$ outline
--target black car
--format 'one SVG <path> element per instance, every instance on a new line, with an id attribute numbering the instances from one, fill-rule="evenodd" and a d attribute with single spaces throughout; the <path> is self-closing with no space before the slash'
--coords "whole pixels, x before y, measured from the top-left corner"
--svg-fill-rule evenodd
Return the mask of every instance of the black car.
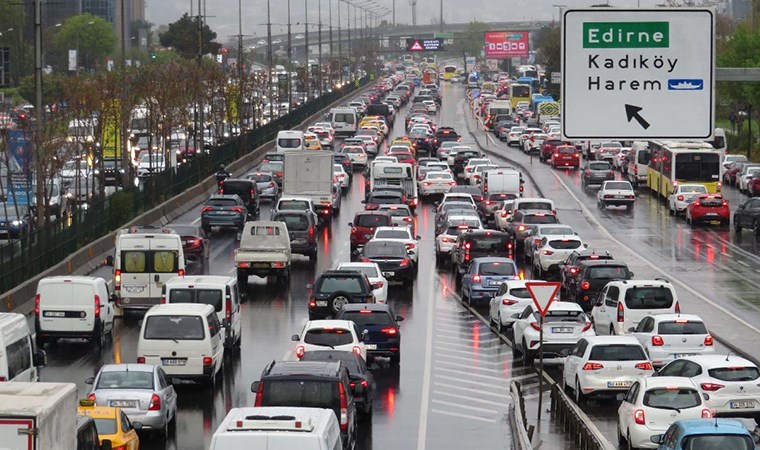
<path id="1" fill-rule="evenodd" d="M 341 164 L 346 172 L 349 176 L 353 174 L 353 165 L 347 154 L 342 153 L 338 152 L 334 152 L 333 155 L 334 160 L 334 164 Z M 351 180 L 349 179 L 349 185 Z"/>
<path id="2" fill-rule="evenodd" d="M 481 257 L 497 257 L 512 258 L 514 253 L 514 242 L 509 234 L 501 231 L 472 229 L 459 235 L 452 250 L 452 269 L 455 274 L 455 280 L 457 284 L 461 283 L 462 276 L 468 269 L 473 259 Z"/>
<path id="3" fill-rule="evenodd" d="M 405 204 L 405 198 L 404 194 L 396 190 L 386 190 L 382 189 L 380 190 L 373 190 L 365 201 L 363 201 L 367 210 L 376 210 L 380 205 L 391 204 Z"/>
<path id="4" fill-rule="evenodd" d="M 247 207 L 241 198 L 237 195 L 212 195 L 204 205 L 201 211 L 201 227 L 206 233 L 210 233 L 212 227 L 232 227 L 241 232 L 245 223 L 250 217 Z"/>
<path id="5" fill-rule="evenodd" d="M 345 366 L 349 372 L 350 386 L 354 393 L 354 400 L 357 407 L 365 418 L 371 418 L 376 389 L 375 381 L 364 360 L 361 356 L 353 352 L 330 350 L 318 351 L 306 352 L 300 359 L 301 362 L 334 362 L 341 361 Z M 356 387 L 360 384 L 360 388 Z"/>
<path id="6" fill-rule="evenodd" d="M 103 171 L 102 176 L 102 184 L 105 186 L 123 186 L 123 179 L 125 171 L 120 161 L 114 158 L 104 158 L 102 162 Z"/>
<path id="7" fill-rule="evenodd" d="M 344 450 L 355 449 L 357 434 L 357 411 L 354 397 L 362 393 L 364 387 L 360 384 L 351 389 L 349 371 L 342 361 L 329 362 L 273 361 L 263 370 L 260 380 L 252 383 L 251 389 L 255 396 L 254 406 L 281 406 L 323 408 L 333 410 L 338 420 Z"/>
<path id="8" fill-rule="evenodd" d="M 440 147 L 442 143 L 448 141 L 457 142 L 461 140 L 461 136 L 451 127 L 439 127 L 436 131 L 433 138 L 433 147 L 435 151 Z"/>
<path id="9" fill-rule="evenodd" d="M 614 280 L 627 280 L 633 278 L 634 273 L 630 271 L 625 263 L 613 260 L 597 260 L 582 261 L 578 266 L 578 271 L 574 277 L 567 277 L 564 284 L 562 286 L 567 294 L 566 301 L 574 301 L 580 305 L 585 312 L 591 311 L 595 300 L 607 283 Z"/>
<path id="10" fill-rule="evenodd" d="M 272 216 L 271 220 L 283 222 L 287 227 L 291 245 L 291 252 L 304 255 L 309 257 L 310 262 L 316 262 L 317 256 L 317 230 L 318 226 L 312 213 L 307 211 L 279 211 Z"/>
<path id="11" fill-rule="evenodd" d="M 260 197 L 256 181 L 247 179 L 230 179 L 228 178 L 221 183 L 220 194 L 227 195 L 238 195 L 243 201 L 247 208 L 251 218 L 258 218 L 260 214 Z"/>
<path id="12" fill-rule="evenodd" d="M 389 357 L 392 364 L 398 364 L 400 360 L 401 333 L 399 323 L 405 318 L 395 315 L 390 305 L 375 303 L 362 305 L 354 304 L 344 306 L 335 319 L 353 321 L 360 331 L 368 330 L 363 341 L 367 350 L 368 361 L 373 356 Z"/>
<path id="13" fill-rule="evenodd" d="M 742 228 L 749 228 L 756 236 L 760 236 L 760 198 L 751 198 L 744 203 L 739 205 L 734 214 L 733 220 L 734 228 L 737 233 L 741 232 Z"/>
<path id="14" fill-rule="evenodd" d="M 411 285 L 416 277 L 416 266 L 413 262 L 408 253 L 405 245 L 401 242 L 374 240 L 370 240 L 362 249 L 359 256 L 360 261 L 377 263 L 386 279 L 396 281 L 400 281 L 406 285 Z"/>
<path id="15" fill-rule="evenodd" d="M 466 150 L 457 152 L 454 158 L 453 171 L 455 176 L 464 171 L 464 167 L 471 158 L 479 158 L 483 156 L 479 150 Z"/>
<path id="16" fill-rule="evenodd" d="M 615 180 L 615 173 L 610 163 L 606 161 L 588 161 L 582 170 L 581 181 L 583 189 L 590 185 L 602 185 L 606 180 Z"/>
<path id="17" fill-rule="evenodd" d="M 434 149 L 431 136 L 426 132 L 422 130 L 414 130 L 408 133 L 408 137 L 412 142 L 418 157 L 423 155 L 428 156 L 434 153 Z"/>
<path id="18" fill-rule="evenodd" d="M 561 263 L 559 267 L 560 275 L 560 280 L 563 285 L 561 288 L 561 297 L 566 298 L 564 290 L 564 285 L 567 279 L 576 276 L 579 270 L 579 264 L 584 261 L 591 260 L 610 260 L 614 259 L 608 251 L 599 251 L 592 249 L 581 249 L 575 251 L 569 255 L 565 261 Z"/>
<path id="19" fill-rule="evenodd" d="M 374 303 L 374 298 L 372 286 L 368 278 L 359 272 L 351 270 L 327 270 L 321 274 L 314 284 L 307 284 L 307 288 L 313 290 L 309 302 L 309 319 L 311 320 L 335 317 L 335 316 L 345 304 L 354 303 Z"/>

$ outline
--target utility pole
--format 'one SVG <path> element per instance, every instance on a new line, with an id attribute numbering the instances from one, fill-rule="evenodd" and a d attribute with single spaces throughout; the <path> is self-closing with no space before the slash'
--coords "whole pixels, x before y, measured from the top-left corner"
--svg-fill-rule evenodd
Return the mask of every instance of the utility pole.
<path id="1" fill-rule="evenodd" d="M 203 80 L 202 73 L 203 43 L 203 17 L 202 0 L 198 0 L 198 53 L 197 57 L 198 75 L 198 83 L 199 95 L 196 107 L 197 107 L 198 126 L 196 129 L 197 145 L 195 148 L 197 152 L 203 149 L 203 145 L 205 129 L 203 105 L 203 94 L 204 96 L 202 81 Z"/>
<path id="2" fill-rule="evenodd" d="M 238 131 L 239 155 L 242 156 L 244 152 L 243 135 L 243 94 L 244 82 L 243 45 L 242 22 L 242 0 L 238 0 L 238 24 L 239 28 L 238 41 L 238 60 L 237 65 L 238 79 L 237 102 L 236 113 L 237 115 Z"/>
<path id="3" fill-rule="evenodd" d="M 287 72 L 287 85 L 288 107 L 288 113 L 292 112 L 291 111 L 292 99 L 292 90 L 291 75 L 293 66 L 292 61 L 292 46 L 291 23 L 291 19 L 290 0 L 287 0 L 287 14 L 288 18 L 287 27 L 287 53 L 288 57 Z"/>
<path id="4" fill-rule="evenodd" d="M 393 27 L 397 26 L 396 25 L 396 0 L 393 0 L 392 5 L 392 19 Z"/>
<path id="5" fill-rule="evenodd" d="M 333 39 L 332 13 L 332 0 L 328 0 L 328 17 L 329 39 L 329 62 L 328 66 L 329 70 L 328 75 L 329 86 L 331 92 L 334 85 L 333 80 L 333 71 L 332 69 L 334 60 Z"/>
<path id="6" fill-rule="evenodd" d="M 121 153 L 121 158 L 116 158 L 115 164 L 116 174 L 119 174 L 119 166 L 120 162 L 124 171 L 124 175 L 122 181 L 124 187 L 128 186 L 129 181 L 131 164 L 130 163 L 126 121 L 128 113 L 126 106 L 126 94 L 127 94 L 125 50 L 126 45 L 125 40 L 126 33 L 125 32 L 125 0 L 121 0 L 121 26 L 122 30 L 121 53 L 121 96 L 119 108 L 120 114 L 119 120 L 120 124 L 120 136 L 119 145 Z M 101 189 L 104 189 L 104 183 L 101 183 Z M 118 189 L 118 181 L 115 188 Z M 103 169 L 101 166 L 101 174 Z"/>
<path id="7" fill-rule="evenodd" d="M 270 0 L 267 0 L 267 38 L 268 46 L 267 55 L 268 63 L 267 82 L 269 87 L 270 121 L 274 120 L 273 109 L 273 104 L 274 98 L 272 80 L 272 72 L 273 66 L 272 49 L 271 18 Z"/>
<path id="8" fill-rule="evenodd" d="M 310 101 L 311 97 L 310 86 L 311 66 L 309 60 L 309 50 L 308 11 L 308 5 L 307 0 L 304 0 L 305 22 L 305 64 L 306 69 L 305 72 L 305 80 L 306 102 Z"/>
<path id="9" fill-rule="evenodd" d="M 319 44 L 318 51 L 318 78 L 319 88 L 318 90 L 320 97 L 323 93 L 323 87 L 322 66 L 323 62 L 322 49 L 322 32 L 321 9 L 321 1 L 323 0 L 318 0 L 318 40 Z"/>
<path id="10" fill-rule="evenodd" d="M 440 17 L 439 22 L 440 20 L 439 26 L 439 30 L 442 34 L 444 30 L 444 21 L 443 17 L 444 13 L 444 1 L 440 0 Z"/>
<path id="11" fill-rule="evenodd" d="M 43 112 L 44 108 L 42 96 L 42 53 L 41 49 L 42 45 L 41 31 L 42 23 L 41 6 L 42 0 L 34 0 L 35 27 L 35 98 L 36 102 L 35 109 L 35 132 L 38 136 L 33 145 L 35 152 L 34 164 L 36 175 L 36 180 L 38 188 L 44 187 L 44 175 L 42 169 L 41 136 L 39 135 L 44 128 L 43 119 Z M 43 196 L 43 189 L 36 189 L 36 215 L 38 224 L 44 223 L 45 217 L 45 202 Z"/>
<path id="12" fill-rule="evenodd" d="M 352 81 L 351 56 L 352 44 L 351 37 L 350 4 L 346 1 L 347 11 L 347 50 L 348 52 L 347 57 L 347 61 L 349 68 L 349 72 L 347 77 L 347 81 Z"/>
<path id="13" fill-rule="evenodd" d="M 338 24 L 338 52 L 339 56 L 338 61 L 338 70 L 340 82 L 342 85 L 343 81 L 343 71 L 342 48 L 342 41 L 341 18 L 341 1 L 343 0 L 338 0 L 337 6 L 338 12 L 337 16 Z"/>

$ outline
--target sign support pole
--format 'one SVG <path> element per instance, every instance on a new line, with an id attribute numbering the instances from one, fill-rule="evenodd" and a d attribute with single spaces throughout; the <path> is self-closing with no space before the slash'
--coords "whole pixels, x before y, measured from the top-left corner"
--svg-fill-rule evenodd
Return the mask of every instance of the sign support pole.
<path id="1" fill-rule="evenodd" d="M 538 408 L 537 419 L 537 426 L 540 427 L 542 411 L 543 387 L 543 383 L 544 379 L 543 374 L 543 359 L 544 354 L 543 345 L 543 329 L 544 319 L 542 314 L 539 319 L 539 386 Z"/>

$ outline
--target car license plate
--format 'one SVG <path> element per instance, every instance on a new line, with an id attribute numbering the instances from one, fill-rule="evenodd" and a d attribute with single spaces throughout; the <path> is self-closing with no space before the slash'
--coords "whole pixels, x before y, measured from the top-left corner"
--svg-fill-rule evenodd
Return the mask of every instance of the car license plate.
<path id="1" fill-rule="evenodd" d="M 632 381 L 608 381 L 607 384 L 608 388 L 627 388 L 631 386 L 632 385 Z"/>
<path id="2" fill-rule="evenodd" d="M 497 286 L 501 284 L 501 281 L 495 280 L 491 280 L 490 282 L 489 280 L 489 285 L 492 286 Z"/>
<path id="3" fill-rule="evenodd" d="M 552 327 L 551 329 L 552 333 L 571 333 L 573 332 L 573 328 L 571 327 Z"/>
<path id="4" fill-rule="evenodd" d="M 689 353 L 685 354 L 673 354 L 673 358 L 676 359 L 693 356 L 696 356 L 696 354 L 692 353 Z"/>
<path id="5" fill-rule="evenodd" d="M 125 292 L 135 294 L 144 292 L 147 286 L 145 285 L 126 285 L 122 288 L 124 288 Z"/>
<path id="6" fill-rule="evenodd" d="M 615 198 L 618 199 L 623 199 L 626 197 L 623 195 L 615 195 Z"/>
<path id="7" fill-rule="evenodd" d="M 718 216 L 718 214 L 716 213 L 707 213 L 704 215 L 709 216 Z"/>
<path id="8" fill-rule="evenodd" d="M 254 263 L 253 265 L 252 263 L 252 267 L 257 268 L 268 268 L 271 266 L 267 263 Z"/>
<path id="9" fill-rule="evenodd" d="M 174 358 L 162 358 L 162 365 L 167 366 L 185 366 L 187 361 L 186 359 Z"/>
<path id="10" fill-rule="evenodd" d="M 395 272 L 382 272 L 383 274 L 383 276 L 387 277 L 391 277 L 395 276 Z"/>
<path id="11" fill-rule="evenodd" d="M 377 349 L 377 345 L 375 344 L 365 344 L 365 348 L 368 350 L 375 350 Z"/>
<path id="12" fill-rule="evenodd" d="M 131 408 L 136 408 L 137 406 L 137 401 L 135 400 L 111 400 L 109 401 L 109 405 L 110 407 Z"/>
<path id="13" fill-rule="evenodd" d="M 53 311 L 45 311 L 43 314 L 44 317 L 65 317 L 65 312 Z"/>
<path id="14" fill-rule="evenodd" d="M 295 239 L 290 242 L 294 245 L 302 245 L 306 243 L 306 240 L 304 239 Z"/>
<path id="15" fill-rule="evenodd" d="M 755 402 L 751 400 L 740 400 L 738 401 L 731 401 L 729 402 L 731 410 L 732 409 L 750 409 L 755 407 Z"/>
<path id="16" fill-rule="evenodd" d="M 326 307 L 327 305 L 327 301 L 325 300 L 318 300 L 320 301 L 316 301 L 316 306 L 321 307 Z"/>

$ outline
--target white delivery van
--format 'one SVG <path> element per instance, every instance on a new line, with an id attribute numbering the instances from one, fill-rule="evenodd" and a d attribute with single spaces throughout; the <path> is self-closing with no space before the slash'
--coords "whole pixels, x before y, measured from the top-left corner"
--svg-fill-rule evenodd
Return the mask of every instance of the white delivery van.
<path id="1" fill-rule="evenodd" d="M 224 347 L 228 349 L 241 346 L 242 322 L 240 300 L 237 279 L 233 277 L 215 276 L 207 275 L 205 276 L 189 276 L 172 278 L 164 286 L 161 300 L 161 304 L 188 303 L 207 304 L 213 306 L 224 333 Z"/>
<path id="2" fill-rule="evenodd" d="M 286 151 L 299 150 L 304 150 L 304 135 L 303 131 L 295 130 L 282 130 L 284 131 L 279 131 L 276 140 L 276 150 L 278 153 L 282 153 Z"/>
<path id="3" fill-rule="evenodd" d="M 334 412 L 329 409 L 298 407 L 247 407 L 231 409 L 213 435 L 209 449 L 214 450 L 341 450 L 342 446 L 338 422 Z"/>
<path id="4" fill-rule="evenodd" d="M 186 267 L 181 237 L 168 228 L 146 227 L 133 227 L 119 231 L 116 239 L 114 256 L 107 261 L 114 266 L 114 294 L 116 305 L 124 309 L 147 309 L 160 303 L 163 284 L 175 276 L 184 276 Z"/>
<path id="5" fill-rule="evenodd" d="M 0 383 L 0 448 L 7 450 L 71 450 L 81 448 L 77 446 L 77 386 L 72 383 L 40 383 L 17 382 L 13 383 Z M 93 449 L 97 447 L 87 447 Z"/>
<path id="6" fill-rule="evenodd" d="M 152 307 L 146 314 L 143 320 L 137 346 L 137 363 L 161 366 L 168 376 L 207 383 L 214 386 L 218 374 L 222 369 L 224 350 L 222 339 L 223 335 L 214 307 L 203 304 L 166 304 Z"/>
<path id="7" fill-rule="evenodd" d="M 328 114 L 328 119 L 331 123 L 336 136 L 354 136 L 357 130 L 358 122 L 358 114 L 356 109 L 352 107 L 339 107 L 335 108 L 332 108 Z"/>
<path id="8" fill-rule="evenodd" d="M 522 196 L 523 190 L 521 173 L 517 170 L 511 169 L 501 168 L 488 170 L 483 173 L 483 188 L 484 194 L 502 194 L 500 193 L 512 194 L 516 197 Z"/>
<path id="9" fill-rule="evenodd" d="M 40 348 L 47 342 L 53 342 L 60 338 L 86 339 L 99 346 L 103 345 L 106 334 L 110 336 L 113 330 L 114 310 L 104 278 L 84 276 L 54 276 L 41 279 L 38 284 L 35 300 L 35 321 L 36 343 Z"/>
<path id="10" fill-rule="evenodd" d="M 13 313 L 0 313 L 0 382 L 35 382 L 39 380 L 38 368 L 45 366 L 45 352 L 41 350 L 35 351 L 32 343 L 31 334 L 26 319 L 23 314 Z"/>
<path id="11" fill-rule="evenodd" d="M 648 170 L 651 154 L 648 146 L 648 142 L 640 141 L 633 141 L 631 152 L 628 156 L 627 178 L 635 188 L 641 185 L 646 185 L 648 176 Z"/>

